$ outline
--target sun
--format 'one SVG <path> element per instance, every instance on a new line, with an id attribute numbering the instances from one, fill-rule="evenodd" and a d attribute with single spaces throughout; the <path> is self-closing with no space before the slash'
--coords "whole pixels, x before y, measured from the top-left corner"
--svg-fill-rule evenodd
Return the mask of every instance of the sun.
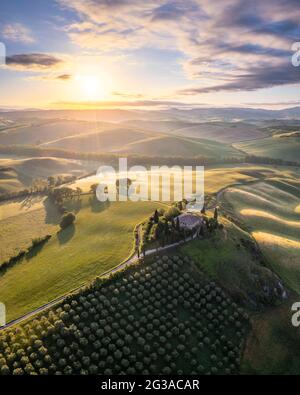
<path id="1" fill-rule="evenodd" d="M 105 98 L 106 94 L 106 90 L 100 78 L 96 75 L 89 74 L 83 75 L 85 74 L 80 74 L 76 76 L 76 80 L 78 84 L 78 87 L 83 99 L 88 100 L 99 100 Z"/>

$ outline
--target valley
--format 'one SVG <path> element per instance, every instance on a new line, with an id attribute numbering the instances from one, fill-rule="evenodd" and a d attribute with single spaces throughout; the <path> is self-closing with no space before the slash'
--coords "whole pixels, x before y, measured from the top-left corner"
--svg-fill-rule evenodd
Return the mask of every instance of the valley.
<path id="1" fill-rule="evenodd" d="M 51 119 L 17 120 L 14 129 L 4 125 L 0 135 L 0 146 L 9 148 L 10 153 L 22 151 L 24 155 L 4 153 L 0 159 L 0 230 L 0 263 L 10 262 L 0 273 L 0 299 L 5 301 L 8 322 L 18 320 L 3 333 L 26 333 L 25 322 L 43 325 L 48 318 L 50 327 L 57 325 L 50 316 L 62 321 L 62 327 L 67 328 L 73 322 L 65 308 L 69 301 L 73 307 L 88 293 L 88 300 L 102 300 L 102 284 L 110 283 L 108 292 L 114 292 L 107 300 L 114 301 L 129 277 L 140 290 L 143 277 L 154 266 L 163 280 L 165 276 L 157 264 L 157 259 L 163 259 L 167 271 L 183 258 L 181 283 L 183 287 L 191 269 L 200 282 L 195 289 L 205 284 L 216 284 L 235 308 L 249 314 L 251 324 L 245 323 L 239 335 L 241 340 L 232 350 L 234 357 L 230 363 L 227 352 L 217 352 L 220 335 L 216 329 L 216 318 L 210 325 L 211 313 L 203 306 L 203 314 L 208 314 L 203 322 L 188 318 L 192 295 L 185 290 L 185 299 L 178 298 L 172 284 L 168 284 L 170 294 L 163 293 L 153 301 L 159 308 L 152 313 L 159 319 L 159 311 L 163 298 L 175 299 L 179 309 L 174 317 L 184 321 L 179 325 L 192 333 L 191 344 L 195 357 L 189 366 L 187 350 L 185 362 L 180 363 L 175 354 L 167 358 L 168 365 L 163 354 L 151 363 L 146 354 L 141 360 L 141 350 L 136 355 L 129 338 L 125 341 L 130 357 L 139 361 L 136 371 L 175 371 L 217 374 L 222 373 L 231 374 L 235 372 L 285 371 L 284 358 L 291 349 L 280 340 L 280 354 L 277 365 L 266 368 L 262 359 L 258 363 L 257 357 L 278 340 L 264 326 L 265 338 L 258 344 L 253 337 L 262 330 L 261 320 L 266 316 L 282 335 L 293 336 L 291 330 L 278 322 L 272 312 L 279 306 L 286 317 L 289 303 L 300 291 L 299 250 L 299 208 L 300 186 L 298 181 L 297 146 L 291 139 L 299 139 L 287 129 L 286 138 L 264 126 L 245 122 L 208 122 L 198 123 L 194 120 L 137 120 L 137 114 L 127 114 L 128 120 L 123 112 L 122 119 L 114 123 L 104 117 L 100 121 Z M 157 210 L 162 210 L 160 222 L 164 223 L 168 210 L 177 207 L 178 202 L 99 202 L 92 190 L 93 185 L 97 185 L 96 169 L 108 159 L 108 163 L 114 163 L 119 157 L 126 156 L 141 161 L 146 158 L 148 168 L 152 158 L 168 161 L 172 157 L 202 163 L 203 159 L 213 162 L 205 165 L 205 213 L 201 216 L 209 222 L 218 207 L 218 227 L 201 237 L 189 239 L 185 234 L 173 233 L 161 239 L 152 218 Z M 97 368 L 92 364 L 89 368 L 91 372 L 133 372 L 124 360 L 122 368 L 103 361 Z M 58 204 L 50 195 L 54 187 L 73 191 L 74 196 Z M 52 360 L 56 358 L 53 353 L 55 347 L 45 326 L 42 342 Z M 76 326 L 83 318 L 87 334 L 97 315 L 91 306 L 91 316 L 76 318 Z M 75 216 L 74 224 L 61 229 L 62 210 Z M 78 365 L 68 362 L 60 365 L 64 373 L 81 372 Z M 224 324 L 228 345 L 233 342 L 230 316 Z M 265 149 L 265 142 L 271 140 L 275 144 L 282 144 L 276 155 Z M 136 313 L 136 308 L 127 303 L 126 308 L 143 323 L 148 317 Z M 55 367 L 45 361 L 41 369 L 51 373 Z M 186 341 L 182 333 L 178 350 L 183 350 Z M 158 250 L 155 257 L 154 249 L 174 243 L 174 247 Z M 150 220 L 152 227 L 147 236 L 143 236 Z M 148 344 L 140 332 L 140 346 Z M 207 335 L 210 330 L 217 331 L 211 340 Z M 73 159 L 73 155 L 87 155 L 87 158 Z M 174 226 L 174 218 L 167 223 L 170 230 Z M 87 344 L 98 336 L 89 335 Z M 246 155 L 255 155 L 249 164 Z M 27 149 L 36 155 L 26 156 Z M 288 167 L 283 161 L 292 161 Z M 257 144 L 258 152 L 251 148 Z M 298 369 L 295 361 L 292 369 Z M 147 249 L 153 252 L 147 256 Z M 210 303 L 211 295 L 205 302 Z"/>

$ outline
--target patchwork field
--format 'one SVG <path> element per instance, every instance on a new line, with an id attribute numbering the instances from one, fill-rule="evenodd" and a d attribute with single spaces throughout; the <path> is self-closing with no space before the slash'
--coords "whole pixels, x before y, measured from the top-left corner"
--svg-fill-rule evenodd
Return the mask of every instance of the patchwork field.
<path id="1" fill-rule="evenodd" d="M 56 147 L 81 152 L 109 152 L 146 155 L 153 156 L 184 156 L 231 157 L 241 156 L 240 152 L 228 145 L 209 140 L 166 135 L 161 133 L 155 133 L 143 130 L 131 128 L 117 128 L 115 129 L 82 135 L 68 137 L 45 143 L 43 146 L 48 147 Z"/>
<path id="2" fill-rule="evenodd" d="M 97 130 L 109 129 L 113 125 L 109 123 L 99 122 L 88 122 L 64 119 L 40 120 L 42 119 L 31 119 L 23 122 L 17 122 L 13 125 L 15 126 L 0 130 L 0 145 L 39 145 L 49 141 L 70 136 L 87 133 Z"/>
<path id="3" fill-rule="evenodd" d="M 269 263 L 276 273 L 280 275 L 287 285 L 300 293 L 300 269 L 299 265 L 300 251 L 300 241 L 299 237 L 300 219 L 298 211 L 300 192 L 300 183 L 294 179 L 288 178 L 275 178 L 261 182 L 253 183 L 252 185 L 230 188 L 223 193 L 222 200 L 229 211 L 246 225 L 259 244 Z"/>
<path id="4" fill-rule="evenodd" d="M 278 137 L 274 136 L 263 139 L 258 139 L 250 141 L 233 144 L 234 147 L 243 151 L 251 155 L 261 156 L 273 158 L 299 162 L 300 138 L 291 136 L 287 137 Z"/>
<path id="5" fill-rule="evenodd" d="M 11 201 L 4 203 L 0 203 L 0 264 L 12 257 L 17 255 L 21 250 L 25 250 L 31 245 L 32 239 L 53 233 L 57 228 L 60 216 L 55 207 L 51 202 L 43 197 L 34 197 L 26 199 Z"/>
<path id="6" fill-rule="evenodd" d="M 54 233 L 52 237 L 42 248 L 38 248 L 16 265 L 10 268 L 0 276 L 0 300 L 6 304 L 8 321 L 13 319 L 73 289 L 116 265 L 125 259 L 131 253 L 133 242 L 133 230 L 136 224 L 140 222 L 158 207 L 157 203 L 144 202 L 138 203 L 125 202 L 121 203 L 113 203 L 108 206 L 94 200 L 90 200 L 90 196 L 84 196 L 81 202 L 74 202 L 72 206 L 66 208 L 76 210 L 76 221 L 74 225 L 58 233 Z"/>
<path id="7" fill-rule="evenodd" d="M 249 134 L 253 137 L 260 135 L 264 136 L 263 132 L 257 132 L 253 126 L 244 124 L 239 125 L 231 124 L 224 126 L 217 124 L 201 124 L 200 129 L 203 133 L 199 132 L 198 124 L 181 121 L 144 121 L 140 120 L 117 123 L 100 121 L 96 120 L 92 122 L 63 119 L 53 119 L 45 120 L 33 118 L 22 122 L 15 122 L 13 128 L 7 125 L 6 129 L 0 130 L 0 145 L 31 145 L 45 147 L 54 147 L 79 152 L 112 152 L 158 156 L 184 156 L 233 157 L 241 155 L 239 151 L 229 146 L 232 141 L 244 140 L 243 136 L 237 139 L 237 135 Z M 197 128 L 195 132 L 188 132 L 189 128 Z M 176 132 L 182 128 L 183 132 Z"/>
<path id="8" fill-rule="evenodd" d="M 121 123 L 124 125 L 128 125 L 155 132 L 160 132 L 173 134 L 179 136 L 206 139 L 226 143 L 228 144 L 239 141 L 251 140 L 257 138 L 264 138 L 270 134 L 262 130 L 255 125 L 244 122 L 188 122 L 179 120 L 175 121 L 150 121 L 134 120 Z"/>
<path id="9" fill-rule="evenodd" d="M 34 179 L 39 178 L 46 178 L 51 175 L 57 176 L 60 175 L 67 176 L 71 175 L 76 176 L 81 176 L 96 168 L 96 165 L 91 162 L 59 158 L 47 157 L 40 157 L 38 158 L 24 158 L 20 159 L 14 158 L 0 158 L 0 193 L 13 192 L 29 187 Z"/>
<path id="10" fill-rule="evenodd" d="M 175 131 L 175 133 L 179 135 L 212 140 L 228 144 L 233 143 L 239 141 L 243 141 L 263 138 L 267 136 L 267 133 L 261 130 L 255 125 L 249 124 L 242 122 L 227 123 L 225 122 L 210 122 L 208 123 L 200 123 L 196 125 L 188 126 Z"/>
<path id="11" fill-rule="evenodd" d="M 290 167 L 266 165 L 240 164 L 231 164 L 229 165 L 205 166 L 205 194 L 215 193 L 225 187 L 237 184 L 242 184 L 246 182 L 253 182 L 257 180 L 262 180 L 266 178 L 283 177 L 291 179 L 297 178 L 298 168 L 294 167 Z"/>
<path id="12" fill-rule="evenodd" d="M 3 193 L 10 193 L 15 192 L 24 188 L 25 184 L 25 181 L 23 176 L 23 180 L 20 180 L 17 172 L 14 168 L 8 167 L 0 167 L 0 194 Z M 0 158 L 0 162 L 2 161 Z"/>

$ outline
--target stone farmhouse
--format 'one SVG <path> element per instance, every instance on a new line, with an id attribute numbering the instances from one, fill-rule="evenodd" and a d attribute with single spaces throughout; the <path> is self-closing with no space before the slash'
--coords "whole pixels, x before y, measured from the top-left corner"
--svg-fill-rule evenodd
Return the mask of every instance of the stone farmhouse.
<path id="1" fill-rule="evenodd" d="M 191 231 L 198 229 L 202 229 L 201 228 L 204 224 L 204 222 L 202 218 L 196 215 L 189 213 L 183 213 L 177 217 L 179 221 L 179 224 L 180 228 L 192 230 Z"/>

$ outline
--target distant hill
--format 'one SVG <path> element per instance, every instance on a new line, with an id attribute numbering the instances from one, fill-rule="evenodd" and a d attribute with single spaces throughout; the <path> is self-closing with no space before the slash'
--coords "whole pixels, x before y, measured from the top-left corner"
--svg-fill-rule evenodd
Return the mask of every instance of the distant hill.
<path id="1" fill-rule="evenodd" d="M 57 139 L 79 134 L 89 133 L 92 131 L 107 129 L 114 126 L 113 124 L 102 122 L 94 122 L 76 121 L 61 119 L 39 120 L 35 119 L 33 120 L 29 120 L 25 123 L 20 124 L 16 122 L 13 127 L 0 131 L 0 145 L 39 145 L 46 142 Z"/>
<path id="2" fill-rule="evenodd" d="M 232 147 L 209 140 L 187 138 L 152 132 L 136 129 L 126 129 L 118 128 L 105 131 L 76 136 L 68 137 L 44 144 L 45 147 L 57 147 L 78 152 L 108 152 L 138 154 L 153 156 L 195 156 L 220 157 L 231 157 L 240 156 L 240 153 Z"/>
<path id="3" fill-rule="evenodd" d="M 257 126 L 243 122 L 207 122 L 203 123 L 198 123 L 198 124 L 181 128 L 175 131 L 176 134 L 189 137 L 201 138 L 208 139 L 221 142 L 230 143 L 255 139 L 262 138 L 268 136 L 268 134 L 258 129 Z"/>
<path id="4" fill-rule="evenodd" d="M 164 110 L 155 109 L 150 111 L 141 109 L 136 110 L 120 109 L 73 110 L 50 110 L 2 111 L 1 116 L 11 120 L 20 120 L 36 118 L 47 119 L 59 118 L 97 122 L 99 121 L 112 122 L 119 122 L 131 120 L 150 120 L 154 121 L 161 120 L 177 120 L 193 122 L 214 121 L 222 121 L 251 120 L 296 119 L 300 119 L 300 107 L 296 107 L 277 110 L 261 109 L 257 108 L 227 107 L 222 108 L 214 107 L 200 107 L 187 109 L 177 108 L 172 108 Z"/>
<path id="5" fill-rule="evenodd" d="M 234 147 L 243 151 L 251 155 L 261 156 L 279 159 L 294 161 L 300 162 L 299 154 L 300 150 L 300 138 L 292 134 L 285 137 L 281 137 L 275 136 L 257 140 L 241 142 L 233 145 Z"/>
<path id="6" fill-rule="evenodd" d="M 155 156 L 181 156 L 185 157 L 204 156 L 217 158 L 232 157 L 241 155 L 240 150 L 250 154 L 290 160 L 298 160 L 299 141 L 298 134 L 290 134 L 288 138 L 274 140 L 274 135 L 281 135 L 285 133 L 296 132 L 300 131 L 300 107 L 281 110 L 270 110 L 246 108 L 195 108 L 189 109 L 173 108 L 166 110 L 127 110 L 123 109 L 97 110 L 43 110 L 1 112 L 0 125 L 0 145 L 27 145 L 58 148 L 72 151 L 88 153 L 116 153 Z"/>
<path id="7" fill-rule="evenodd" d="M 46 178 L 51 175 L 57 176 L 58 175 L 74 175 L 79 176 L 85 174 L 94 169 L 89 163 L 75 160 L 47 157 L 41 157 L 37 158 L 15 159 L 0 159 L 0 193 L 13 192 L 23 189 L 31 185 L 33 178 Z"/>

